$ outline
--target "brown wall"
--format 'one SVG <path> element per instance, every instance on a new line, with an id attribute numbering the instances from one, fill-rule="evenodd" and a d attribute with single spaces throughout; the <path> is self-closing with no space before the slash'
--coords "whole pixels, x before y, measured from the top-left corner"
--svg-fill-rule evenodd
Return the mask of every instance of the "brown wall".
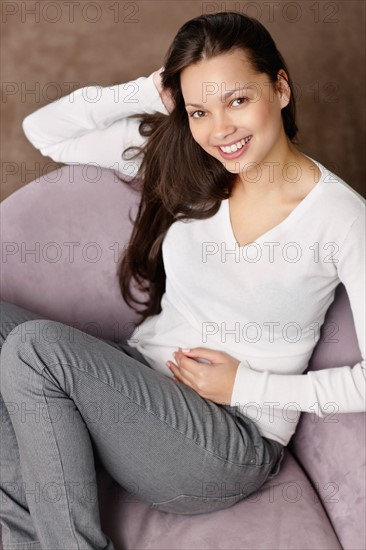
<path id="1" fill-rule="evenodd" d="M 21 123 L 27 114 L 77 88 L 90 84 L 109 86 L 149 74 L 161 66 L 164 55 L 178 28 L 187 20 L 203 13 L 226 10 L 238 11 L 257 17 L 269 30 L 286 60 L 298 89 L 298 119 L 302 151 L 316 159 L 341 177 L 361 194 L 365 196 L 365 57 L 365 4 L 362 0 L 328 1 L 231 1 L 201 2 L 192 0 L 180 1 L 149 0 L 125 2 L 113 0 L 78 0 L 72 8 L 63 1 L 4 1 L 1 6 L 2 30 L 1 61 L 2 65 L 1 148 L 2 165 L 1 200 L 37 177 L 62 166 L 43 156 L 31 145 L 23 134 Z"/>

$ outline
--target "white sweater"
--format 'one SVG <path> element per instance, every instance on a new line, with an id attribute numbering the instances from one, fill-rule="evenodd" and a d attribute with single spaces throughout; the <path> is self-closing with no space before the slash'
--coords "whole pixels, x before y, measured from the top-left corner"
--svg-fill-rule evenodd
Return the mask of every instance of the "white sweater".
<path id="1" fill-rule="evenodd" d="M 301 412 L 312 412 L 321 417 L 335 413 L 365 412 L 366 408 L 365 354 L 365 200 L 345 182 L 312 158 L 323 173 L 318 183 L 285 220 L 247 246 L 238 247 L 230 223 L 228 200 L 223 200 L 216 215 L 206 220 L 175 221 L 165 235 L 162 252 L 167 279 L 161 313 L 147 318 L 134 332 L 127 342 L 142 353 L 152 367 L 168 376 L 173 376 L 165 363 L 179 347 L 204 347 L 225 351 L 241 361 L 236 375 L 231 402 L 255 422 L 262 435 L 287 445 L 297 426 Z M 121 159 L 121 151 L 129 145 L 141 145 L 144 141 L 138 131 L 138 120 L 125 120 L 128 114 L 143 112 L 167 112 L 154 85 L 153 74 L 128 83 L 109 87 L 86 87 L 45 106 L 26 117 L 22 125 L 26 136 L 41 153 L 66 164 L 93 163 L 133 176 L 138 166 L 136 159 L 133 174 L 129 163 Z M 334 298 L 335 289 L 341 281 L 345 285 L 351 304 L 362 360 L 355 364 L 304 373 L 319 336 L 325 315 Z M 323 336 L 328 345 L 337 341 L 337 327 L 329 326 Z"/>

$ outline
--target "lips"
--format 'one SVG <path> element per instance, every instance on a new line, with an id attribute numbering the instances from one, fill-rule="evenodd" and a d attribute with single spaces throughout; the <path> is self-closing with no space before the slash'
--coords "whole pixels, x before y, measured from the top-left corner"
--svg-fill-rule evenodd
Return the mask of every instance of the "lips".
<path id="1" fill-rule="evenodd" d="M 234 151 L 226 152 L 222 150 L 220 146 L 217 146 L 217 149 L 221 156 L 225 159 L 229 160 L 237 158 L 243 154 L 244 154 L 247 149 L 248 149 L 250 142 L 252 138 L 252 134 L 246 138 L 245 138 L 241 141 L 244 141 L 244 145 L 241 146 L 243 147 L 238 148 Z M 235 145 L 238 142 L 234 142 Z"/>
<path id="2" fill-rule="evenodd" d="M 219 145 L 220 149 L 225 153 L 233 153 L 238 150 L 236 149 L 241 149 L 250 140 L 252 136 L 250 135 L 243 138 L 239 140 L 231 142 L 233 143 L 228 143 L 224 145 Z"/>

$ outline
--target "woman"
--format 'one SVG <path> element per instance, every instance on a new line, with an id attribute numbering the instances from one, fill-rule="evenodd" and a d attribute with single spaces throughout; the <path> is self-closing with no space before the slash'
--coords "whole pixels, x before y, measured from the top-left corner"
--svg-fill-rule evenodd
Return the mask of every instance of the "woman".
<path id="1" fill-rule="evenodd" d="M 140 303 L 132 294 L 132 280 L 148 294 L 141 320 L 129 340 L 117 343 L 85 336 L 84 332 L 43 318 L 9 303 L 3 303 L 1 381 L 4 440 L 2 462 L 2 523 L 5 548 L 37 548 L 113 548 L 111 540 L 101 532 L 97 499 L 86 498 L 85 486 L 95 486 L 94 455 L 121 486 L 134 486 L 136 495 L 158 510 L 181 514 L 198 514 L 226 508 L 247 497 L 279 472 L 285 448 L 294 432 L 302 410 L 324 416 L 330 412 L 357 412 L 365 410 L 364 317 L 364 201 L 348 184 L 293 146 L 297 132 L 292 82 L 286 64 L 267 31 L 258 21 L 234 12 L 224 12 L 191 19 L 179 30 L 165 58 L 164 67 L 145 78 L 109 88 L 87 87 L 29 114 L 22 125 L 27 136 L 42 153 L 67 164 L 95 162 L 124 174 L 140 176 L 141 200 L 131 239 L 118 270 L 121 292 L 130 305 Z M 363 360 L 355 365 L 303 374 L 319 336 L 319 330 L 340 280 L 345 284 L 350 299 Z M 127 145 L 138 147 L 138 153 L 126 162 Z"/>

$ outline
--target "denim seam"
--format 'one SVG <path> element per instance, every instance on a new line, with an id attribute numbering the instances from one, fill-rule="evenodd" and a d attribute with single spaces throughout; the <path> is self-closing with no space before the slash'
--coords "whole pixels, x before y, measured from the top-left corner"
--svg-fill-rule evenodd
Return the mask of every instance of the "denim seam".
<path id="1" fill-rule="evenodd" d="M 36 545 L 40 546 L 40 541 L 33 541 L 31 542 L 13 543 L 5 544 L 5 550 L 13 550 L 13 546 L 15 548 L 22 547 L 26 547 L 26 550 L 28 550 L 28 547 L 31 545 L 38 544 Z M 19 549 L 22 550 L 22 548 Z"/>
<path id="2" fill-rule="evenodd" d="M 68 495 L 65 489 L 65 494 L 68 512 L 70 528 L 74 539 L 77 545 L 77 550 L 81 549 L 77 540 L 75 530 L 73 525 L 72 516 L 69 499 Z M 66 488 L 65 478 L 65 474 L 60 451 L 58 443 L 53 426 L 53 422 L 50 422 L 54 440 L 56 445 L 58 456 L 59 463 L 61 468 L 62 476 Z M 47 406 L 47 412 L 48 410 L 48 404 L 47 397 L 44 392 L 45 378 L 43 377 L 42 384 L 42 392 L 45 402 Z M 42 369 L 42 373 L 43 371 L 45 369 Z"/>
<path id="3" fill-rule="evenodd" d="M 154 416 L 164 423 L 170 428 L 181 435 L 198 446 L 203 450 L 218 459 L 226 463 L 245 468 L 251 467 L 254 468 L 260 468 L 264 465 L 250 464 L 242 464 L 230 461 L 222 457 L 207 449 L 199 443 L 174 427 L 169 424 L 165 419 L 162 419 L 152 411 L 145 408 L 140 404 L 136 402 L 133 398 L 125 394 L 120 390 L 116 387 L 98 377 L 93 375 L 77 366 L 68 363 L 58 362 L 49 364 L 50 367 L 55 366 L 67 366 L 71 368 L 75 368 L 85 375 L 97 380 L 102 383 L 106 385 L 128 398 L 132 402 L 145 411 Z M 42 367 L 42 373 L 45 368 L 47 367 Z"/>
<path id="4" fill-rule="evenodd" d="M 177 496 L 167 500 L 163 501 L 156 502 L 150 503 L 154 506 L 155 505 L 159 505 L 171 503 L 176 500 L 180 499 L 182 497 L 186 497 L 194 499 L 202 500 L 203 502 L 207 501 L 212 502 L 216 502 L 218 501 L 225 502 L 229 500 L 234 498 L 250 496 L 245 493 L 241 493 L 224 497 L 203 497 L 200 495 L 189 495 L 184 493 L 177 495 Z"/>

